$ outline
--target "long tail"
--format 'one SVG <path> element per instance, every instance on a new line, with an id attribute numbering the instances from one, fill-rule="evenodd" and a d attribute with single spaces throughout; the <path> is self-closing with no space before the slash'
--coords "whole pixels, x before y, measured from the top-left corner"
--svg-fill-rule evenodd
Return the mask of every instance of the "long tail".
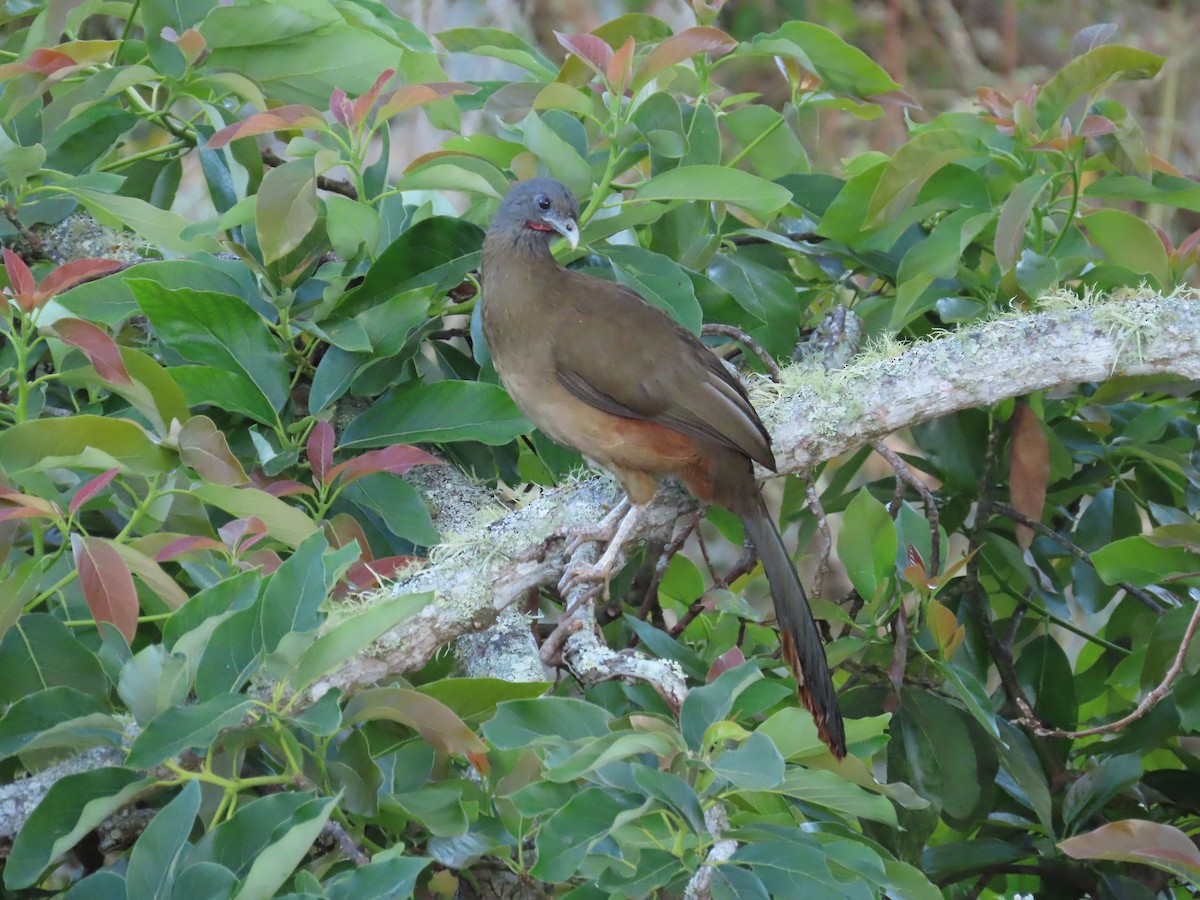
<path id="1" fill-rule="evenodd" d="M 759 491 L 754 489 L 755 498 L 742 515 L 746 530 L 762 561 L 772 594 L 781 638 L 783 656 L 797 679 L 800 699 L 813 716 L 820 737 L 839 760 L 846 756 L 846 743 L 844 726 L 821 638 L 804 590 L 781 536 L 770 516 Z"/>

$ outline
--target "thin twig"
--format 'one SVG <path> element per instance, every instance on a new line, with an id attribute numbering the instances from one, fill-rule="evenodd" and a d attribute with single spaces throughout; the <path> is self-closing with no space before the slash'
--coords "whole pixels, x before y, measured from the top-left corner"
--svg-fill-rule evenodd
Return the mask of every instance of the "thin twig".
<path id="1" fill-rule="evenodd" d="M 778 365 L 762 346 L 745 332 L 733 326 L 716 323 L 702 325 L 701 336 L 710 336 L 715 335 L 729 337 L 741 343 L 753 352 L 768 370 L 774 381 L 778 382 L 780 378 L 780 370 Z"/>
<path id="2" fill-rule="evenodd" d="M 1120 719 L 1105 725 L 1077 731 L 1068 731 L 1046 727 L 1033 713 L 1031 709 L 1025 709 L 1021 718 L 1014 720 L 1018 724 L 1027 726 L 1040 736 L 1074 739 L 1116 732 L 1142 718 L 1168 694 L 1173 683 L 1183 669 L 1184 663 L 1200 622 L 1200 602 L 1196 602 L 1194 610 L 1172 664 L 1162 680 L 1139 704 L 1132 712 Z"/>
<path id="3" fill-rule="evenodd" d="M 940 518 L 936 500 L 930 488 L 916 475 L 908 464 L 894 451 L 887 447 L 881 439 L 872 442 L 873 449 L 886 460 L 896 473 L 898 480 L 912 486 L 923 499 L 931 535 L 931 548 L 927 571 L 930 576 L 936 576 L 940 569 L 940 533 L 939 528 Z"/>
<path id="4" fill-rule="evenodd" d="M 1096 568 L 1089 553 L 1054 530 L 1006 505 L 992 501 L 990 509 L 1019 523 L 1027 526 L 1041 535 L 1055 542 L 1093 569 Z M 1163 606 L 1146 592 L 1126 582 L 1120 582 L 1115 585 L 1133 596 L 1154 612 L 1162 613 Z"/>
<path id="5" fill-rule="evenodd" d="M 804 482 L 808 505 L 817 522 L 818 532 L 821 537 L 817 568 L 814 579 L 812 592 L 815 597 L 823 596 L 825 579 L 828 573 L 833 543 L 831 531 L 825 511 L 819 497 L 814 479 L 808 473 L 802 476 Z"/>
<path id="6" fill-rule="evenodd" d="M 651 580 L 646 589 L 638 614 L 639 619 L 645 620 L 657 599 L 658 588 L 666 572 L 672 558 L 679 553 L 692 532 L 697 526 L 700 520 L 699 513 L 689 520 L 679 532 L 664 549 L 656 562 Z M 631 646 L 636 646 L 636 634 L 631 642 Z"/>
<path id="7" fill-rule="evenodd" d="M 49 252 L 46 247 L 42 237 L 31 230 L 19 220 L 19 209 L 11 203 L 5 201 L 0 207 L 0 212 L 9 223 L 14 227 L 29 246 L 33 255 L 40 259 L 46 259 L 60 264 L 64 261 L 56 255 Z"/>

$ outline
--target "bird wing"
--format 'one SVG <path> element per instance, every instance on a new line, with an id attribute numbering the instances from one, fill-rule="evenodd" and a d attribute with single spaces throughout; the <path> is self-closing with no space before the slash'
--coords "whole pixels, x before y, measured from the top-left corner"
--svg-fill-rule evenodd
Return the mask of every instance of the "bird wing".
<path id="1" fill-rule="evenodd" d="M 688 435 L 713 441 L 737 451 L 774 470 L 775 464 L 768 435 L 739 381 L 698 338 L 677 324 L 668 314 L 646 302 L 639 294 L 620 285 L 579 272 L 561 270 L 564 302 L 553 326 L 587 336 L 586 340 L 552 339 L 555 373 L 560 383 L 579 400 L 611 414 L 658 423 Z"/>

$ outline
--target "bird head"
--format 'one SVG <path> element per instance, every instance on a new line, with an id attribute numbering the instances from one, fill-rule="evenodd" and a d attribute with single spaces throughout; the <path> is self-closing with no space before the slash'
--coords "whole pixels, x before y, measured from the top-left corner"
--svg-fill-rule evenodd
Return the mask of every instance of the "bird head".
<path id="1" fill-rule="evenodd" d="M 521 243 L 545 248 L 553 236 L 562 235 L 573 249 L 577 248 L 579 240 L 578 215 L 578 204 L 571 192 L 560 182 L 547 178 L 537 178 L 515 184 L 503 199 L 491 226 L 491 232 L 507 232 L 511 238 Z"/>

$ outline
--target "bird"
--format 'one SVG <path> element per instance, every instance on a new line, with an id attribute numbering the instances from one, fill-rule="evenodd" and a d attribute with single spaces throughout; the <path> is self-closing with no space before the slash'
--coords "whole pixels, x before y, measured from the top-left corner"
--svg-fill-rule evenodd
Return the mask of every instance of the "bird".
<path id="1" fill-rule="evenodd" d="M 550 439 L 577 451 L 614 474 L 628 498 L 601 525 L 581 537 L 594 540 L 602 531 L 611 542 L 595 566 L 570 574 L 565 581 L 608 579 L 619 549 L 643 508 L 654 499 L 660 478 L 674 475 L 700 502 L 719 505 L 740 517 L 764 567 L 773 600 L 784 659 L 797 680 L 799 698 L 812 715 L 820 737 L 838 760 L 846 755 L 845 730 L 823 644 L 802 584 L 755 479 L 753 463 L 777 470 L 770 437 L 740 381 L 700 339 L 628 287 L 558 264 L 550 243 L 562 236 L 573 250 L 579 246 L 579 206 L 570 190 L 552 178 L 536 178 L 514 184 L 502 199 L 482 244 L 480 322 L 495 370 L 519 410 Z"/>

